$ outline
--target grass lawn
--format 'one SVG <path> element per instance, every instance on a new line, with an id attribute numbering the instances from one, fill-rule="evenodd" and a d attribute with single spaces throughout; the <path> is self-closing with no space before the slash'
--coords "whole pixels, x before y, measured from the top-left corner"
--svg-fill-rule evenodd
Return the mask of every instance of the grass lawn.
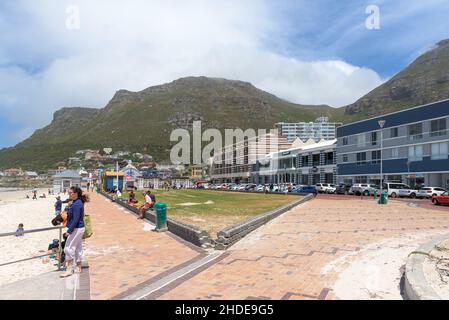
<path id="1" fill-rule="evenodd" d="M 169 191 L 161 190 L 154 190 L 157 202 L 163 202 L 168 205 L 167 217 L 199 227 L 204 230 L 208 231 L 211 237 L 215 238 L 217 232 L 229 226 L 297 200 L 299 196 L 291 195 L 274 195 L 243 193 L 225 192 L 205 190 L 173 190 Z M 139 200 L 138 207 L 143 203 L 142 191 L 138 191 L 135 198 Z M 124 191 L 122 199 L 128 199 L 128 194 Z"/>

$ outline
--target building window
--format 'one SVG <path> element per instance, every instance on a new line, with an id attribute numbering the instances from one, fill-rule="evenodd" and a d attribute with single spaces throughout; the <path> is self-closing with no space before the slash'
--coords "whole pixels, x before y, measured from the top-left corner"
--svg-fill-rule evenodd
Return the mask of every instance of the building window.
<path id="1" fill-rule="evenodd" d="M 417 146 L 413 146 L 409 147 L 409 156 L 408 158 L 410 162 L 415 161 L 422 161 L 423 159 L 423 146 L 421 145 Z"/>
<path id="2" fill-rule="evenodd" d="M 399 157 L 399 148 L 393 148 L 392 150 L 391 148 L 392 154 L 391 158 L 394 159 L 398 159 Z"/>
<path id="3" fill-rule="evenodd" d="M 434 160 L 448 159 L 448 153 L 449 155 L 448 147 L 448 143 L 444 142 L 446 143 L 440 143 L 432 144 L 431 149 L 432 154 L 431 159 Z"/>
<path id="4" fill-rule="evenodd" d="M 395 128 L 391 128 L 390 131 L 390 136 L 391 138 L 395 138 L 399 136 L 398 128 L 397 127 Z"/>
<path id="5" fill-rule="evenodd" d="M 366 141 L 366 135 L 364 134 L 361 134 L 357 135 L 357 146 L 360 147 L 365 147 Z"/>
<path id="6" fill-rule="evenodd" d="M 377 145 L 378 141 L 378 132 L 372 132 L 371 135 L 371 143 L 373 146 Z"/>
<path id="7" fill-rule="evenodd" d="M 444 118 L 445 119 L 440 119 L 432 121 L 431 122 L 431 132 L 430 134 L 432 137 L 446 135 L 446 119 Z"/>
<path id="8" fill-rule="evenodd" d="M 374 164 L 378 164 L 380 163 L 381 155 L 381 151 L 379 150 L 377 151 L 372 151 L 372 159 L 371 163 Z"/>
<path id="9" fill-rule="evenodd" d="M 409 140 L 418 140 L 423 138 L 422 132 L 423 134 L 422 126 L 423 128 L 422 123 L 416 123 L 418 124 L 413 124 L 408 126 L 408 132 Z"/>
<path id="10" fill-rule="evenodd" d="M 348 137 L 344 137 L 343 136 L 342 141 L 343 146 L 347 146 L 348 144 Z"/>
<path id="11" fill-rule="evenodd" d="M 348 158 L 348 154 L 343 154 L 343 163 L 345 163 L 349 162 Z"/>
<path id="12" fill-rule="evenodd" d="M 357 165 L 361 165 L 366 164 L 366 152 L 361 152 L 363 153 L 357 153 Z"/>

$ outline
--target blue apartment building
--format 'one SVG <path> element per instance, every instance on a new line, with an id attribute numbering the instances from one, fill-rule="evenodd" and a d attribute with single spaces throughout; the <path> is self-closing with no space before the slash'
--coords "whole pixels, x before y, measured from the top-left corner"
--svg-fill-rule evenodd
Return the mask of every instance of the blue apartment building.
<path id="1" fill-rule="evenodd" d="M 380 162 L 382 157 L 384 182 L 402 182 L 412 186 L 421 185 L 449 188 L 449 100 L 437 102 L 341 126 L 337 128 L 337 175 L 338 183 L 369 183 L 380 184 Z M 385 122 L 381 133 L 380 121 Z M 384 142 L 381 147 L 381 138 Z"/>

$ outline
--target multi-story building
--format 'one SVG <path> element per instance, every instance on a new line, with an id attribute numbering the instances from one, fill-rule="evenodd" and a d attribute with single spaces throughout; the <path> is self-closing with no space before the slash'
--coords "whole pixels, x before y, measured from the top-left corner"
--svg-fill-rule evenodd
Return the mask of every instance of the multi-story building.
<path id="1" fill-rule="evenodd" d="M 267 154 L 287 149 L 291 147 L 291 143 L 288 142 L 286 138 L 273 133 L 262 135 L 245 139 L 234 144 L 225 147 L 214 154 L 210 171 L 210 177 L 212 182 L 219 183 L 248 183 L 251 179 L 252 167 L 259 159 L 264 158 Z"/>
<path id="2" fill-rule="evenodd" d="M 341 123 L 337 123 L 329 122 L 329 117 L 320 117 L 313 122 L 305 123 L 307 122 L 293 123 L 283 123 L 283 122 L 275 124 L 275 128 L 279 130 L 280 134 L 287 137 L 288 141 L 292 142 L 298 138 L 304 141 L 311 139 L 316 141 L 323 140 L 332 140 L 336 138 L 336 128 L 342 125 Z"/>
<path id="3" fill-rule="evenodd" d="M 442 101 L 405 110 L 342 126 L 337 129 L 338 142 L 337 149 L 338 181 L 348 183 L 380 183 L 381 169 L 380 161 L 382 156 L 384 181 L 402 182 L 411 185 L 423 185 L 449 188 L 449 100 Z M 380 127 L 383 123 L 382 132 Z"/>
<path id="4" fill-rule="evenodd" d="M 282 151 L 269 154 L 266 158 L 256 163 L 253 167 L 252 180 L 254 183 L 261 184 L 293 183 L 307 185 L 314 185 L 318 183 L 336 183 L 336 144 L 337 140 L 324 141 L 314 144 L 305 145 Z"/>

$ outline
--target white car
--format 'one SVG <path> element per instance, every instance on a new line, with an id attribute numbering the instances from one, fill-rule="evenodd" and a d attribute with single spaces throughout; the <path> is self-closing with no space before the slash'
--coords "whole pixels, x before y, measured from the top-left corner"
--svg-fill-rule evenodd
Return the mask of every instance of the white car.
<path id="1" fill-rule="evenodd" d="M 237 189 L 237 190 L 242 191 L 244 191 L 247 185 L 248 184 L 241 184 Z"/>
<path id="2" fill-rule="evenodd" d="M 316 188 L 319 193 L 335 193 L 336 189 L 335 185 L 326 183 L 318 183 L 317 185 L 316 183 Z"/>
<path id="3" fill-rule="evenodd" d="M 442 188 L 436 187 L 424 187 L 419 189 L 417 195 L 415 195 L 419 198 L 424 198 L 429 199 L 433 197 L 434 196 L 441 196 L 444 192 L 445 194 L 446 190 Z"/>
<path id="4" fill-rule="evenodd" d="M 418 190 L 410 188 L 403 188 L 405 189 L 400 189 L 398 195 L 401 198 L 408 197 L 406 198 L 411 198 L 413 199 L 417 197 Z"/>
<path id="5" fill-rule="evenodd" d="M 388 182 L 383 184 L 383 190 L 387 190 L 388 194 L 389 197 L 396 198 L 399 196 L 399 191 L 403 189 L 412 189 L 410 186 L 402 183 L 401 183 Z"/>
<path id="6" fill-rule="evenodd" d="M 329 184 L 329 187 L 327 187 L 326 192 L 326 193 L 330 194 L 334 194 L 336 191 L 336 186 L 333 184 Z"/>

